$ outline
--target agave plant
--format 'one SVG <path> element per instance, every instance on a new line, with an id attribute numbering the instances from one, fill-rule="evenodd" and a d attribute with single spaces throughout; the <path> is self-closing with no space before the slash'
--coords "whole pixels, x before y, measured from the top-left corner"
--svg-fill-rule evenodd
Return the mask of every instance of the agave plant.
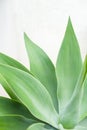
<path id="1" fill-rule="evenodd" d="M 45 52 L 29 39 L 27 35 L 25 33 L 24 36 L 25 44 L 29 59 L 30 63 L 30 69 L 28 69 L 20 63 L 12 58 L 4 54 L 0 53 L 0 82 L 1 84 L 8 94 L 10 98 L 2 97 L 0 97 L 0 130 L 69 130 L 67 129 L 74 130 L 87 130 L 87 56 L 83 64 L 82 61 L 79 47 L 77 39 L 74 32 L 70 18 L 69 18 L 64 38 L 59 52 L 56 64 L 56 66 L 54 66 L 52 62 Z"/>

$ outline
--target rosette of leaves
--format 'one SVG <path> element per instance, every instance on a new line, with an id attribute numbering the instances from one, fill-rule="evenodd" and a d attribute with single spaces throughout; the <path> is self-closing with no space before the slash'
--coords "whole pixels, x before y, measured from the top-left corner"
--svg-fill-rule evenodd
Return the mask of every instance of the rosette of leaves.
<path id="1" fill-rule="evenodd" d="M 20 63 L 12 58 L 4 54 L 0 53 L 0 82 L 3 87 L 6 91 L 10 97 L 11 98 L 1 97 L 0 98 L 0 130 L 69 130 L 67 129 L 74 130 L 87 130 L 87 56 L 83 64 L 82 61 L 79 47 L 77 39 L 74 32 L 70 18 L 69 18 L 64 38 L 62 42 L 62 43 L 55 66 L 54 66 L 52 62 L 45 52 L 29 39 L 27 35 L 25 33 L 24 36 L 25 44 L 30 63 L 30 69 L 28 69 Z"/>

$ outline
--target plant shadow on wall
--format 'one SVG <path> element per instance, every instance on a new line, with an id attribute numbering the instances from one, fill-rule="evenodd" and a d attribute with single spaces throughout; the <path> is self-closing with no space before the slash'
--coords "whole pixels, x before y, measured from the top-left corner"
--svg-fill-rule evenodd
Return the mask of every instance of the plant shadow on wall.
<path id="1" fill-rule="evenodd" d="M 30 70 L 23 66 L 22 64 L 8 56 L 4 54 L 0 53 L 0 82 L 10 97 L 11 98 L 1 97 L 0 98 L 0 130 L 69 130 L 67 129 L 74 130 L 87 130 L 87 56 L 83 64 L 82 61 L 79 47 L 78 42 L 75 35 L 70 18 L 69 18 L 64 38 L 59 52 L 56 64 L 56 68 L 53 64 L 45 52 L 30 40 L 26 34 L 24 34 L 24 36 L 25 44 L 30 63 Z"/>

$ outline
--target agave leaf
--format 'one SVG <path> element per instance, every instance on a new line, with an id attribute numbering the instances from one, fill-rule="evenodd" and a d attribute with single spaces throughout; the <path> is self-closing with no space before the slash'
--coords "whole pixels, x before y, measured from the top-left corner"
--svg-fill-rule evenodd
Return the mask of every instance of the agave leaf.
<path id="1" fill-rule="evenodd" d="M 78 81 L 75 88 L 74 92 L 69 102 L 64 109 L 60 114 L 61 118 L 61 120 L 60 118 L 61 122 L 65 128 L 71 128 L 76 127 L 74 126 L 78 123 L 79 119 L 79 109 L 81 100 L 82 90 L 82 86 L 86 76 L 87 72 L 87 57 L 86 57 L 81 71 L 79 77 Z"/>
<path id="2" fill-rule="evenodd" d="M 61 47 L 59 53 L 56 64 L 56 70 L 58 85 L 58 92 L 59 108 L 60 112 L 65 106 L 68 102 L 72 95 L 78 78 L 82 65 L 81 55 L 80 54 L 80 50 L 78 44 L 78 42 L 75 35 L 72 25 L 70 18 L 69 17 L 68 23 L 65 34 Z"/>
<path id="3" fill-rule="evenodd" d="M 0 53 L 0 64 L 4 64 L 12 66 L 27 72 L 29 73 L 29 70 L 23 65 L 14 59 L 2 53 Z"/>
<path id="4" fill-rule="evenodd" d="M 87 130 L 87 117 L 86 117 L 76 126 L 75 130 Z"/>
<path id="5" fill-rule="evenodd" d="M 57 127 L 58 121 L 58 116 L 57 112 L 56 112 L 54 107 L 50 96 L 48 92 L 45 88 L 41 83 L 42 82 L 40 82 L 31 75 L 23 71 L 10 66 L 4 65 L 0 65 L 0 72 L 6 80 L 10 85 L 11 88 L 21 101 L 30 111 L 33 115 L 39 119 L 41 119 L 41 120 L 51 124 L 52 125 L 56 127 Z"/>
<path id="6" fill-rule="evenodd" d="M 29 73 L 29 70 L 24 66 L 20 63 L 14 59 L 2 53 L 0 53 L 0 63 L 3 64 L 9 65 L 17 68 L 27 72 Z M 9 86 L 9 84 L 5 81 L 4 76 L 3 78 L 0 74 L 0 82 L 8 94 L 12 99 L 18 100 L 16 96 L 12 91 Z"/>
<path id="7" fill-rule="evenodd" d="M 58 108 L 57 93 L 57 82 L 56 78 L 55 69 L 53 64 L 45 52 L 30 40 L 26 34 L 24 34 L 24 36 L 26 48 L 30 62 L 30 70 L 34 75 L 46 88 L 50 94 L 53 101 L 55 107 L 58 112 Z"/>
<path id="8" fill-rule="evenodd" d="M 35 123 L 33 120 L 25 118 L 21 116 L 0 116 L 0 130 L 26 130 L 31 124 Z"/>
<path id="9" fill-rule="evenodd" d="M 36 123 L 30 126 L 28 126 L 30 127 L 26 129 L 28 130 L 59 130 L 57 129 L 56 129 L 46 124 L 40 123 Z"/>
<path id="10" fill-rule="evenodd" d="M 10 115 L 8 116 L 15 115 L 20 115 L 30 119 L 31 117 L 31 119 L 35 119 L 33 116 L 24 105 L 14 100 L 8 98 L 2 97 L 0 97 L 0 116 L 5 116 Z"/>
<path id="11" fill-rule="evenodd" d="M 78 126 L 73 130 L 87 130 L 87 127 L 84 127 Z"/>
<path id="12" fill-rule="evenodd" d="M 87 116 L 87 74 L 83 84 L 82 89 L 82 95 L 81 104 L 79 108 L 80 110 L 80 120 L 81 120 Z"/>
<path id="13" fill-rule="evenodd" d="M 8 84 L 4 77 L 0 74 L 0 83 L 4 88 L 5 90 L 11 98 L 19 101 L 19 100 L 15 94 L 10 87 L 9 82 Z"/>

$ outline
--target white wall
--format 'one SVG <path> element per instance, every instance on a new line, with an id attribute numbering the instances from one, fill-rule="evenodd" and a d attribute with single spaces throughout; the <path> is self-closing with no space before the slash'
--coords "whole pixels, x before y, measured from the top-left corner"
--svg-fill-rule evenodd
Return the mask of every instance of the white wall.
<path id="1" fill-rule="evenodd" d="M 63 38 L 68 18 L 68 16 L 71 16 L 72 22 L 78 39 L 81 50 L 82 55 L 83 59 L 87 51 L 87 0 L 0 0 L 0 52 L 3 52 L 19 60 L 23 63 L 28 66 L 28 61 L 24 45 L 23 34 L 24 31 L 28 34 L 31 39 L 35 42 L 42 48 L 45 50 L 55 64 L 59 48 Z M 0 95 L 4 95 L 5 94 L 2 88 L 0 88 Z"/>

